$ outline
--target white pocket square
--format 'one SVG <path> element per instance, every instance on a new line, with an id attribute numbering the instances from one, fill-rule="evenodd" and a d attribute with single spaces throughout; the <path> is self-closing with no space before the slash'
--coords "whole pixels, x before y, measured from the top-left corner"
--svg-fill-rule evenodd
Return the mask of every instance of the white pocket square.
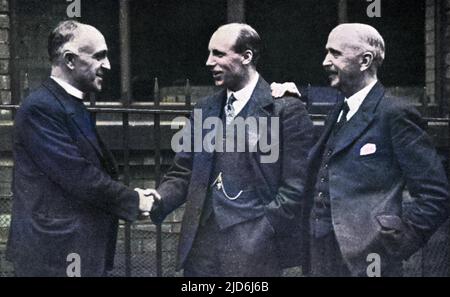
<path id="1" fill-rule="evenodd" d="M 360 150 L 360 156 L 364 156 L 373 154 L 375 153 L 377 149 L 376 144 L 370 143 L 366 143 Z"/>

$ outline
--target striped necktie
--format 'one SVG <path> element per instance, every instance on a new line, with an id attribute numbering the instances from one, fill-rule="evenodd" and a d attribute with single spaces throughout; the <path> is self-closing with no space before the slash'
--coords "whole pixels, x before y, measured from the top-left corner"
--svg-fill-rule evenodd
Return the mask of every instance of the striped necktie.
<path id="1" fill-rule="evenodd" d="M 237 100 L 232 93 L 231 95 L 228 99 L 225 106 L 226 124 L 229 125 L 233 120 L 235 116 L 235 110 L 233 106 L 233 103 Z"/>

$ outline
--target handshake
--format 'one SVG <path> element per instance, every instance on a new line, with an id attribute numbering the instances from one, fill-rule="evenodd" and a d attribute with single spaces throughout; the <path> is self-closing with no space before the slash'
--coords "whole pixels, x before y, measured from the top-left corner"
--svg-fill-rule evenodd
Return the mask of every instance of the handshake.
<path id="1" fill-rule="evenodd" d="M 144 189 L 137 188 L 133 189 L 139 194 L 139 209 L 143 217 L 149 217 L 150 213 L 151 210 L 155 201 L 157 201 L 161 200 L 161 197 L 159 193 L 154 189 Z"/>

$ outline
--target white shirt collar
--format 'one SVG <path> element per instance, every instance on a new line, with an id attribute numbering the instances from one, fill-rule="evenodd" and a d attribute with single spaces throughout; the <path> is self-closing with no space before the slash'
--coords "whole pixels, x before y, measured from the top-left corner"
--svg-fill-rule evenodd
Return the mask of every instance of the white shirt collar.
<path id="1" fill-rule="evenodd" d="M 233 94 L 234 96 L 237 100 L 233 103 L 233 106 L 235 111 L 235 115 L 239 114 L 239 113 L 250 99 L 258 82 L 260 77 L 258 73 L 256 73 L 256 74 L 252 80 L 242 89 L 238 91 L 234 92 L 231 91 L 227 89 L 227 99 Z"/>
<path id="2" fill-rule="evenodd" d="M 83 100 L 84 96 L 84 93 L 71 85 L 68 83 L 56 77 L 52 76 L 51 75 L 51 79 L 52 79 L 58 84 L 69 94 L 77 98 L 78 99 Z"/>
<path id="3" fill-rule="evenodd" d="M 359 109 L 364 100 L 375 85 L 377 82 L 377 80 L 374 80 L 374 81 L 353 95 L 348 98 L 345 99 L 349 107 L 349 111 L 346 117 L 348 122 L 353 116 Z M 339 121 L 342 115 L 342 110 L 337 120 Z"/>

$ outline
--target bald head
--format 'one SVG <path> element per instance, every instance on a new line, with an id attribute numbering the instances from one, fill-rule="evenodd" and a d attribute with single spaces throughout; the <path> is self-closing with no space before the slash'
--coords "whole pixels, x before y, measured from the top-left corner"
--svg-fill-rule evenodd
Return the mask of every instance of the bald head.
<path id="1" fill-rule="evenodd" d="M 222 86 L 232 91 L 237 91 L 243 88 L 257 75 L 256 66 L 260 51 L 260 39 L 258 34 L 253 28 L 245 24 L 233 23 L 219 27 L 211 37 L 208 47 L 209 53 L 206 65 L 212 73 L 216 86 Z"/>
<path id="2" fill-rule="evenodd" d="M 369 52 L 373 54 L 373 65 L 375 68 L 375 72 L 382 64 L 385 57 L 385 44 L 383 38 L 375 28 L 366 24 L 354 23 L 340 24 L 332 30 L 329 36 L 329 38 L 339 39 L 344 45 L 354 49 L 354 50 L 362 52 Z"/>
<path id="3" fill-rule="evenodd" d="M 55 29 L 51 33 L 48 40 L 48 51 L 50 60 L 52 64 L 56 64 L 60 57 L 61 57 L 65 50 L 69 50 L 75 53 L 83 52 L 88 48 L 92 48 L 94 42 L 105 44 L 106 48 L 106 42 L 101 32 L 92 26 L 80 23 L 76 21 L 69 20 L 59 23 Z"/>
<path id="4" fill-rule="evenodd" d="M 57 26 L 50 34 L 48 44 L 48 50 L 52 66 L 51 76 L 58 78 L 68 83 L 82 92 L 98 92 L 102 90 L 103 81 L 105 74 L 111 67 L 108 57 L 108 50 L 105 39 L 99 30 L 91 26 L 74 21 L 64 21 Z"/>
<path id="5" fill-rule="evenodd" d="M 368 25 L 354 23 L 352 24 L 342 24 L 333 29 L 329 35 L 326 46 L 327 54 L 324 59 L 323 64 L 325 70 L 329 76 L 330 86 L 337 88 L 349 97 L 378 79 L 377 74 L 378 69 L 383 63 L 385 52 L 384 42 L 380 34 L 372 27 Z"/>
<path id="6" fill-rule="evenodd" d="M 242 53 L 248 50 L 252 51 L 253 55 L 252 64 L 256 66 L 260 56 L 261 46 L 261 39 L 258 33 L 250 25 L 241 23 L 231 23 L 219 27 L 213 35 L 211 39 L 215 38 L 219 38 L 226 41 L 230 43 L 230 47 L 237 53 Z"/>

